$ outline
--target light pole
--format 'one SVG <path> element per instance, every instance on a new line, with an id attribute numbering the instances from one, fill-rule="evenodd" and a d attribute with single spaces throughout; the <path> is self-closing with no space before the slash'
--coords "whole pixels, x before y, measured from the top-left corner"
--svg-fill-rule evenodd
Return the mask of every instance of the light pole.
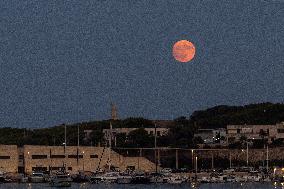
<path id="1" fill-rule="evenodd" d="M 84 151 L 82 152 L 83 154 L 83 158 L 82 156 L 83 160 L 83 173 L 84 171 Z"/>
<path id="2" fill-rule="evenodd" d="M 191 153 L 192 157 L 192 169 L 194 169 L 194 150 L 192 149 L 191 151 L 192 155 Z"/>
<path id="3" fill-rule="evenodd" d="M 247 145 L 246 154 L 246 158 L 247 168 L 249 163 L 248 158 L 248 141 L 246 141 Z"/>
<path id="4" fill-rule="evenodd" d="M 266 156 L 266 162 L 267 160 L 266 166 L 267 172 L 268 174 L 269 164 L 269 158 L 268 154 L 269 156 L 268 152 L 269 154 L 268 145 L 267 143 Z"/>
<path id="5" fill-rule="evenodd" d="M 198 162 L 198 157 L 196 155 L 195 160 L 195 180 L 197 180 L 197 176 Z"/>

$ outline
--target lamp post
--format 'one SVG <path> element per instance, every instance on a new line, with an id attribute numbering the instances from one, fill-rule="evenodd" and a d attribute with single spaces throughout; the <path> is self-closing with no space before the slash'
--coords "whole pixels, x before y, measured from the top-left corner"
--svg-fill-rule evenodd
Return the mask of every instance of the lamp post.
<path id="1" fill-rule="evenodd" d="M 192 148 L 191 152 L 192 158 L 192 169 L 194 169 L 194 150 Z"/>
<path id="2" fill-rule="evenodd" d="M 83 173 L 84 171 L 84 151 L 82 152 L 83 154 L 83 158 L 82 156 L 83 160 Z"/>
<path id="3" fill-rule="evenodd" d="M 269 164 L 269 158 L 268 154 L 269 156 L 268 152 L 269 154 L 268 145 L 267 143 L 266 156 L 266 162 L 267 160 L 266 166 L 267 172 L 268 174 Z"/>
<path id="4" fill-rule="evenodd" d="M 246 154 L 246 158 L 247 168 L 249 163 L 248 158 L 248 141 L 246 142 L 247 144 Z"/>
<path id="5" fill-rule="evenodd" d="M 198 157 L 196 155 L 195 160 L 195 180 L 197 180 L 197 176 L 198 162 Z"/>

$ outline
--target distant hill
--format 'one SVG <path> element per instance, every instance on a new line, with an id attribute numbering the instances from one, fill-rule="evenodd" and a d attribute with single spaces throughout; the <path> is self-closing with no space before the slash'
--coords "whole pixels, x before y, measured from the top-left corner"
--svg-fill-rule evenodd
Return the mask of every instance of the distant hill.
<path id="1" fill-rule="evenodd" d="M 195 123 L 199 128 L 224 128 L 230 124 L 275 124 L 284 121 L 284 104 L 280 103 L 275 104 L 267 102 L 268 103 L 253 104 L 242 106 L 230 106 L 222 105 L 207 109 L 206 110 L 196 111 L 191 115 L 191 121 Z"/>

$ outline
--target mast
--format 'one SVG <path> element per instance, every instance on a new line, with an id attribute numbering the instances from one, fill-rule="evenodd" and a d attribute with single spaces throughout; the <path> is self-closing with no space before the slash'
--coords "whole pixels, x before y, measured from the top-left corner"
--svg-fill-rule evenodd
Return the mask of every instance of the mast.
<path id="1" fill-rule="evenodd" d="M 79 144 L 80 146 L 79 141 L 79 126 L 78 124 L 77 133 L 77 147 L 79 150 Z"/>
<path id="2" fill-rule="evenodd" d="M 77 166 L 79 162 L 79 144 L 80 146 L 79 141 L 79 126 L 78 124 L 77 131 Z"/>
<path id="3" fill-rule="evenodd" d="M 65 154 L 66 144 L 66 124 L 64 124 L 64 152 Z"/>
<path id="4" fill-rule="evenodd" d="M 267 160 L 266 166 L 267 172 L 268 174 L 269 164 L 269 158 L 268 154 L 269 156 L 268 152 L 269 154 L 268 145 L 267 143 L 266 156 L 266 162 Z"/>
<path id="5" fill-rule="evenodd" d="M 111 167 L 111 151 L 112 143 L 111 145 L 112 141 L 112 125 L 110 121 L 110 128 L 109 143 L 109 159 L 108 157 L 109 161 L 109 171 Z"/>
<path id="6" fill-rule="evenodd" d="M 65 159 L 66 161 L 66 148 L 67 144 L 66 137 L 66 124 L 64 124 L 64 156 L 65 158 L 63 164 L 64 168 L 64 172 L 66 172 L 66 164 L 64 163 L 66 163 Z"/>
<path id="7" fill-rule="evenodd" d="M 155 135 L 154 140 L 155 145 L 154 143 L 155 148 L 154 152 L 155 150 L 155 171 L 157 174 L 157 168 L 158 170 L 157 163 L 157 148 L 156 150 L 157 146 L 157 135 L 156 122 L 155 125 L 155 133 L 154 131 Z"/>

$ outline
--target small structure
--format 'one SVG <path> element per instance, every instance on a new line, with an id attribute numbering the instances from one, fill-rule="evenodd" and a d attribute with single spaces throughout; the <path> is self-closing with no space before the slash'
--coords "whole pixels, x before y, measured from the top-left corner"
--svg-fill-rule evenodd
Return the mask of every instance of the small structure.
<path id="1" fill-rule="evenodd" d="M 269 144 L 270 143 L 277 139 L 284 139 L 284 122 L 273 125 L 228 125 L 227 128 L 227 138 L 228 142 L 232 143 L 235 142 L 240 141 L 241 137 L 245 137 L 248 140 L 263 140 L 261 139 L 267 140 Z"/>
<path id="2" fill-rule="evenodd" d="M 114 120 L 118 120 L 117 108 L 115 104 L 112 103 L 111 106 L 111 119 Z"/>
<path id="3" fill-rule="evenodd" d="M 223 144 L 225 143 L 226 135 L 226 129 L 222 128 L 217 128 L 219 129 L 199 129 L 197 133 L 195 134 L 194 135 L 195 138 L 199 137 L 203 140 L 204 144 L 214 144 L 219 143 Z"/>

